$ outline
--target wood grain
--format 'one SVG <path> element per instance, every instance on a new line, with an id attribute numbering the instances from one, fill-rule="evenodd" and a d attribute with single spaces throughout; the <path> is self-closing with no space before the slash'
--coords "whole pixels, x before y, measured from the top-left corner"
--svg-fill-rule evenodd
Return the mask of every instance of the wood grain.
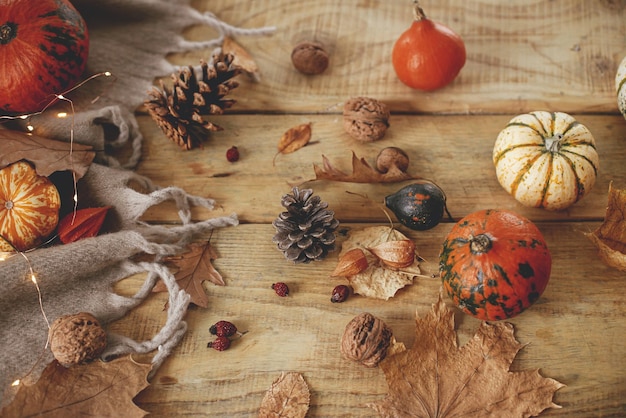
<path id="1" fill-rule="evenodd" d="M 404 185 L 307 182 L 325 154 L 338 168 L 349 172 L 352 151 L 372 164 L 380 148 L 398 145 L 410 155 L 409 173 L 433 180 L 447 193 L 449 209 L 456 219 L 483 208 L 508 208 L 534 220 L 544 234 L 553 255 L 553 273 L 546 292 L 533 307 L 512 321 L 523 347 L 511 370 L 535 369 L 566 384 L 553 398 L 563 408 L 548 410 L 543 417 L 626 417 L 626 307 L 622 294 L 624 274 L 603 264 L 584 233 L 596 229 L 604 217 L 609 183 L 626 188 L 626 121 L 617 111 L 614 82 L 616 67 L 626 53 L 626 1 L 493 0 L 421 2 L 428 16 L 453 28 L 465 40 L 468 61 L 457 79 L 443 90 L 427 93 L 410 90 L 397 81 L 389 58 L 394 41 L 412 20 L 411 1 L 345 0 L 192 0 L 191 5 L 202 12 L 211 12 L 229 24 L 246 28 L 276 25 L 276 34 L 266 37 L 236 37 L 262 68 L 260 83 L 240 77 L 241 85 L 232 93 L 237 103 L 226 115 L 209 117 L 225 129 L 212 134 L 202 149 L 185 152 L 168 140 L 147 115 L 138 116 L 145 139 L 143 157 L 137 171 L 162 186 L 178 186 L 193 194 L 214 198 L 217 209 L 193 211 L 195 220 L 237 212 L 241 225 L 217 231 L 210 240 L 221 256 L 214 262 L 228 286 L 206 285 L 210 308 L 191 307 L 187 315 L 188 333 L 136 402 L 154 416 L 208 416 L 255 417 L 265 391 L 283 370 L 301 372 L 312 390 L 310 417 L 375 416 L 366 404 L 384 397 L 388 387 L 379 369 L 367 369 L 340 358 L 339 339 L 348 320 L 366 310 L 384 319 L 392 327 L 397 339 L 410 346 L 414 340 L 414 314 L 425 315 L 439 295 L 440 283 L 436 277 L 439 248 L 452 223 L 447 221 L 424 233 L 401 229 L 416 242 L 425 276 L 387 302 L 356 296 L 341 304 L 330 304 L 330 290 L 342 280 L 328 278 L 337 261 L 335 253 L 323 261 L 303 266 L 288 263 L 270 240 L 274 232 L 271 222 L 282 210 L 279 199 L 295 184 L 313 188 L 333 209 L 345 230 L 340 242 L 354 230 L 388 222 L 380 207 L 384 197 Z M 597 183 L 589 195 L 566 211 L 552 212 L 522 207 L 499 186 L 491 160 L 494 139 L 513 115 L 534 110 L 564 111 L 573 114 L 595 136 L 601 165 Z M 392 111 L 391 126 L 383 140 L 373 143 L 357 143 L 342 132 L 341 107 L 348 98 L 361 95 L 373 97 L 386 103 Z M 155 294 L 112 328 L 137 340 L 152 337 L 165 322 L 165 294 Z M 303 39 L 323 41 L 330 53 L 330 66 L 324 74 L 310 78 L 297 72 L 289 62 L 292 48 Z M 209 326 L 222 318 L 250 331 L 227 351 L 219 353 L 206 347 Z M 275 156 L 278 139 L 289 127 L 312 122 L 313 142 L 292 154 Z M 144 221 L 169 224 L 180 222 L 172 206 L 165 204 L 145 213 Z M 480 322 L 459 313 L 455 317 L 461 344 L 473 335 Z M 171 56 L 174 63 L 187 66 L 207 57 L 212 51 L 200 50 Z M 193 40 L 214 39 L 216 31 L 200 25 L 189 28 L 184 35 Z M 141 285 L 143 276 L 134 276 L 117 284 L 116 291 L 130 296 Z M 279 299 L 270 288 L 273 281 L 288 281 L 292 295 Z M 226 161 L 226 149 L 238 145 L 242 158 L 235 164 Z"/>
<path id="2" fill-rule="evenodd" d="M 414 342 L 414 314 L 425 315 L 437 299 L 440 288 L 439 278 L 419 278 L 388 301 L 369 299 L 356 295 L 343 304 L 330 303 L 331 289 L 344 280 L 329 278 L 336 262 L 336 253 L 323 261 L 304 266 L 288 263 L 270 241 L 274 229 L 268 225 L 241 225 L 215 232 L 211 240 L 221 257 L 214 262 L 228 285 L 222 287 L 206 284 L 209 301 L 209 309 L 191 308 L 187 315 L 189 330 L 183 341 L 158 372 L 151 385 L 137 399 L 138 404 L 155 416 L 254 416 L 265 391 L 281 371 L 297 371 L 303 374 L 313 394 L 310 416 L 375 416 L 364 404 L 382 398 L 388 389 L 380 369 L 368 369 L 341 358 L 339 343 L 345 324 L 358 313 L 366 311 L 378 316 L 391 326 L 397 339 L 409 346 Z M 555 402 L 564 408 L 547 411 L 543 416 L 583 417 L 596 416 L 618 416 L 626 411 L 623 395 L 626 383 L 623 370 L 626 354 L 623 338 L 626 334 L 626 308 L 620 291 L 624 274 L 602 265 L 593 246 L 582 234 L 598 224 L 594 222 L 578 223 L 546 223 L 539 225 L 554 256 L 553 272 L 547 289 L 537 304 L 510 322 L 515 326 L 517 339 L 525 345 L 512 365 L 512 370 L 539 369 L 542 375 L 554 378 L 567 385 L 556 393 Z M 155 333 L 165 320 L 164 294 L 158 294 L 117 324 L 113 330 L 137 339 Z M 437 255 L 449 225 L 441 225 L 428 232 L 406 232 L 416 243 L 420 255 L 428 261 L 421 264 L 426 277 L 436 272 Z M 248 332 L 223 353 L 208 349 L 205 344 L 213 338 L 208 331 L 210 325 L 220 319 L 229 319 Z M 466 342 L 478 328 L 479 321 L 459 313 L 456 318 L 460 344 Z M 275 281 L 286 281 L 292 291 L 288 298 L 278 298 L 270 287 Z M 141 277 L 118 284 L 126 292 L 139 285 Z M 348 234 L 367 225 L 348 224 Z"/>
<path id="3" fill-rule="evenodd" d="M 310 187 L 326 201 L 341 222 L 384 222 L 386 218 L 380 207 L 385 197 L 409 182 L 394 184 L 363 184 L 322 181 L 302 183 L 315 177 L 312 164 L 322 164 L 322 154 L 341 170 L 350 173 L 352 151 L 373 165 L 379 151 L 386 146 L 398 146 L 408 153 L 411 162 L 408 173 L 429 179 L 438 184 L 447 193 L 449 209 L 456 220 L 476 210 L 495 207 L 514 210 L 533 220 L 597 220 L 604 217 L 609 183 L 613 180 L 615 187 L 626 187 L 626 149 L 621 142 L 626 136 L 626 124 L 621 116 L 579 115 L 578 120 L 589 128 L 596 139 L 601 164 L 597 183 L 587 197 L 565 211 L 554 212 L 524 207 L 512 198 L 498 183 L 492 161 L 492 151 L 496 136 L 513 115 L 470 116 L 464 115 L 433 116 L 413 115 L 392 115 L 387 135 L 380 141 L 364 144 L 350 138 L 343 130 L 341 115 L 229 115 L 211 118 L 225 129 L 211 135 L 204 148 L 185 152 L 165 137 L 148 117 L 140 119 L 142 129 L 151 140 L 146 142 L 144 156 L 137 171 L 163 186 L 173 185 L 183 187 L 190 193 L 214 198 L 220 206 L 218 213 L 237 213 L 242 223 L 269 223 L 281 212 L 280 197 L 291 190 L 291 184 Z M 291 154 L 279 155 L 273 164 L 278 142 L 283 132 L 295 125 L 312 122 L 312 143 Z M 176 211 L 160 209 L 146 213 L 145 220 L 171 223 L 177 220 Z M 241 152 L 240 162 L 232 164 L 225 159 L 226 149 L 235 144 Z M 205 211 L 196 211 L 194 217 L 211 216 Z"/>
<path id="4" fill-rule="evenodd" d="M 338 2 L 330 0 L 260 0 L 252 2 L 241 0 L 197 0 L 191 3 L 201 11 L 211 12 L 230 24 L 246 28 L 276 26 L 275 35 L 268 37 L 241 37 L 237 39 L 252 55 L 261 68 L 262 81 L 252 87 L 246 81 L 234 96 L 240 100 L 234 111 L 293 112 L 328 112 L 351 96 L 368 95 L 387 102 L 394 111 L 429 113 L 518 113 L 535 110 L 594 113 L 617 112 L 614 77 L 618 64 L 626 53 L 626 4 L 623 0 L 573 1 L 521 0 L 503 2 L 488 0 L 466 2 L 455 0 L 420 2 L 429 18 L 447 25 L 464 38 L 467 52 L 467 63 L 453 84 L 435 93 L 413 92 L 396 79 L 390 58 L 394 41 L 412 22 L 411 1 L 355 0 Z M 325 43 L 331 56 L 329 68 L 322 76 L 304 77 L 294 69 L 290 60 L 291 51 L 298 41 L 314 39 Z M 200 26 L 188 29 L 187 36 L 192 39 L 209 39 L 215 36 L 214 30 Z M 207 50 L 175 56 L 175 63 L 187 65 L 207 56 Z"/>

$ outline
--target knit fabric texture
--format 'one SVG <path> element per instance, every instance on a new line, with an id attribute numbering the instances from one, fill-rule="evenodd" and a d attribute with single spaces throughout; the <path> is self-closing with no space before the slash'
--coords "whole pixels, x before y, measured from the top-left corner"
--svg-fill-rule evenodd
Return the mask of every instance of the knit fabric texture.
<path id="1" fill-rule="evenodd" d="M 104 325 L 122 317 L 149 295 L 158 280 L 162 280 L 168 288 L 168 302 L 161 330 L 146 341 L 135 341 L 125 336 L 108 333 L 108 345 L 102 356 L 104 360 L 127 353 L 155 353 L 152 358 L 153 374 L 186 332 L 184 319 L 190 296 L 179 288 L 172 273 L 160 261 L 164 256 L 181 253 L 188 243 L 207 237 L 212 229 L 237 225 L 237 215 L 212 217 L 195 223 L 191 219 L 191 208 L 198 205 L 212 210 L 215 202 L 211 199 L 190 195 L 178 187 L 153 185 L 150 180 L 131 171 L 141 158 L 141 136 L 134 112 L 143 102 L 156 77 L 168 75 L 176 70 L 164 57 L 169 53 L 201 48 L 219 48 L 225 36 L 260 35 L 271 33 L 274 28 L 244 29 L 232 27 L 210 13 L 202 13 L 190 6 L 187 0 L 73 0 L 74 4 L 86 20 L 90 35 L 90 53 L 88 61 L 88 75 L 109 71 L 116 78 L 96 77 L 70 94 L 75 111 L 71 118 L 59 119 L 46 112 L 24 121 L 36 127 L 35 133 L 43 137 L 92 145 L 97 154 L 95 161 L 77 184 L 80 205 L 84 207 L 112 206 L 106 219 L 112 219 L 105 234 L 63 245 L 56 245 L 14 255 L 0 263 L 0 408 L 11 400 L 16 390 L 10 383 L 23 378 L 25 383 L 33 383 L 53 357 L 47 345 L 48 329 L 46 319 L 51 324 L 58 316 L 89 311 Z M 174 201 L 181 221 L 178 226 L 167 227 L 143 223 L 139 219 L 148 208 L 168 200 Z M 133 297 L 122 297 L 112 291 L 112 284 L 131 275 L 146 272 L 142 288 Z M 191 42 L 180 37 L 184 28 L 197 24 L 209 25 L 219 31 L 216 39 L 200 42 Z M 108 151 L 130 146 L 128 161 L 118 161 Z M 153 262 L 134 261 L 132 257 L 142 253 L 155 255 Z M 44 317 L 35 283 L 30 278 L 34 271 L 40 291 Z"/>

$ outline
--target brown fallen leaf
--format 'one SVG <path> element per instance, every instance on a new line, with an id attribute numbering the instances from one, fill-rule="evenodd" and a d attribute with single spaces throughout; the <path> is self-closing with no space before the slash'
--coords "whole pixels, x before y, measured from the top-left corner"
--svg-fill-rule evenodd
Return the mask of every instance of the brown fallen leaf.
<path id="1" fill-rule="evenodd" d="M 46 177 L 57 171 L 72 170 L 76 175 L 77 179 L 81 178 L 86 172 L 95 157 L 95 153 L 90 146 L 78 144 L 71 144 L 17 131 L 0 129 L 0 142 L 2 149 L 0 156 L 0 169 L 19 160 L 28 160 L 34 165 L 38 174 Z"/>
<path id="2" fill-rule="evenodd" d="M 59 418 L 85 416 L 112 417 L 142 417 L 148 414 L 133 403 L 133 398 L 149 385 L 147 377 L 152 365 L 136 363 L 129 355 L 109 362 L 96 361 L 83 365 L 67 368 L 54 361 L 48 365 L 36 383 L 29 386 L 22 384 L 11 403 L 0 412 L 1 417 L 17 417 L 38 416 L 50 418 Z"/>
<path id="3" fill-rule="evenodd" d="M 401 269 L 393 268 L 381 261 L 370 249 L 386 242 L 409 240 L 405 235 L 393 228 L 386 226 L 374 226 L 355 231 L 343 242 L 339 257 L 340 261 L 344 254 L 356 248 L 362 249 L 367 259 L 367 268 L 354 275 L 346 276 L 352 287 L 354 293 L 367 297 L 386 300 L 394 296 L 398 290 L 413 283 L 414 278 L 420 275 L 419 260 L 415 257 L 411 264 Z"/>
<path id="4" fill-rule="evenodd" d="M 274 161 L 279 154 L 286 154 L 294 152 L 308 144 L 312 135 L 311 123 L 306 123 L 288 129 L 281 137 L 277 146 L 278 152 L 274 157 Z"/>
<path id="5" fill-rule="evenodd" d="M 255 81 L 260 81 L 260 71 L 256 62 L 245 48 L 230 37 L 226 36 L 224 39 L 222 46 L 222 52 L 225 54 L 232 54 L 234 57 L 233 64 L 239 67 Z"/>
<path id="6" fill-rule="evenodd" d="M 189 251 L 178 256 L 165 257 L 164 261 L 169 262 L 178 268 L 175 274 L 176 281 L 181 289 L 183 289 L 191 295 L 191 303 L 204 308 L 208 308 L 208 298 L 202 283 L 207 280 L 217 285 L 224 286 L 225 283 L 220 273 L 216 270 L 212 264 L 212 260 L 217 259 L 218 255 L 214 248 L 213 248 L 209 242 L 203 244 L 193 243 L 188 246 Z M 167 292 L 168 290 L 164 283 L 160 281 L 154 287 L 153 292 Z"/>
<path id="7" fill-rule="evenodd" d="M 275 380 L 267 391 L 262 401 L 258 416 L 261 418 L 278 418 L 283 417 L 296 418 L 300 417 L 304 418 L 309 408 L 310 394 L 308 387 L 302 375 L 296 372 L 290 372 L 286 373 L 281 373 L 281 376 Z"/>
<path id="8" fill-rule="evenodd" d="M 604 220 L 600 227 L 593 232 L 584 234 L 598 247 L 600 258 L 608 265 L 621 271 L 626 271 L 626 219 L 624 209 L 626 206 L 626 190 L 614 189 L 611 182 L 609 186 L 608 199 L 608 204 Z"/>
<path id="9" fill-rule="evenodd" d="M 421 178 L 412 176 L 407 173 L 400 170 L 396 165 L 392 165 L 386 173 L 379 172 L 370 166 L 364 158 L 358 158 L 354 152 L 352 152 L 352 173 L 348 174 L 336 168 L 332 165 L 327 157 L 323 155 L 323 163 L 322 167 L 315 164 L 313 166 L 316 177 L 313 181 L 318 180 L 325 180 L 341 182 L 366 183 L 392 183 Z"/>
<path id="10" fill-rule="evenodd" d="M 534 416 L 549 408 L 561 408 L 552 401 L 554 393 L 564 385 L 554 379 L 542 377 L 537 369 L 513 372 L 508 369 L 523 345 L 515 340 L 513 325 L 505 322 L 491 323 L 483 322 L 474 337 L 462 347 L 457 347 L 457 337 L 454 327 L 454 315 L 440 297 L 430 313 L 423 319 L 416 316 L 416 333 L 414 345 L 408 350 L 386 357 L 379 365 L 385 375 L 389 388 L 389 394 L 382 400 L 368 404 L 382 416 L 407 417 L 525 417 Z"/>

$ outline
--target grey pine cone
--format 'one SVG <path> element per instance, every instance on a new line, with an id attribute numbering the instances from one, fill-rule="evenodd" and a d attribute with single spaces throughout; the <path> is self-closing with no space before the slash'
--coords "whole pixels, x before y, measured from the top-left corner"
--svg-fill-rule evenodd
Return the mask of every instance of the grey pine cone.
<path id="1" fill-rule="evenodd" d="M 320 196 L 314 196 L 312 189 L 300 189 L 294 187 L 291 194 L 284 195 L 281 200 L 281 205 L 287 209 L 272 222 L 276 230 L 273 241 L 284 254 L 285 258 L 296 263 L 308 263 L 312 261 L 323 259 L 327 254 L 335 249 L 335 243 L 336 237 L 335 232 L 340 222 L 334 218 L 334 212 L 327 209 L 328 203 L 322 202 Z"/>

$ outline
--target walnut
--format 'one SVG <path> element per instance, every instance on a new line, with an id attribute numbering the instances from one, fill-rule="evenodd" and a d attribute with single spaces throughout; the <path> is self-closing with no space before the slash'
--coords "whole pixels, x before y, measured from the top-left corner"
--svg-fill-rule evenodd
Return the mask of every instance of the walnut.
<path id="1" fill-rule="evenodd" d="M 329 65 L 329 55 L 321 43 L 315 42 L 304 41 L 295 46 L 292 52 L 291 58 L 294 66 L 297 70 L 304 74 L 311 75 L 315 75 L 323 73 Z"/>
<path id="2" fill-rule="evenodd" d="M 361 97 L 356 97 L 349 100 L 344 104 L 343 113 L 344 130 L 352 137 L 360 141 L 367 142 L 375 141 L 383 138 L 389 125 L 390 112 L 385 104 L 373 98 Z"/>
<path id="3" fill-rule="evenodd" d="M 102 352 L 106 346 L 106 334 L 96 318 L 89 313 L 82 312 L 76 314 L 61 316 L 54 321 L 49 331 L 49 336 L 51 351 L 60 364 L 66 367 L 90 361 L 98 357 Z"/>
<path id="4" fill-rule="evenodd" d="M 393 334 L 391 328 L 383 321 L 369 313 L 365 312 L 353 318 L 346 326 L 341 343 L 341 353 L 348 359 L 359 362 L 367 367 L 376 367 L 380 361 L 384 359 L 391 344 Z"/>
<path id="5" fill-rule="evenodd" d="M 377 170 L 382 173 L 387 173 L 390 168 L 395 165 L 400 171 L 405 172 L 408 168 L 409 164 L 409 160 L 408 156 L 402 149 L 395 147 L 386 147 L 380 151 L 376 159 L 376 163 L 375 165 Z"/>

